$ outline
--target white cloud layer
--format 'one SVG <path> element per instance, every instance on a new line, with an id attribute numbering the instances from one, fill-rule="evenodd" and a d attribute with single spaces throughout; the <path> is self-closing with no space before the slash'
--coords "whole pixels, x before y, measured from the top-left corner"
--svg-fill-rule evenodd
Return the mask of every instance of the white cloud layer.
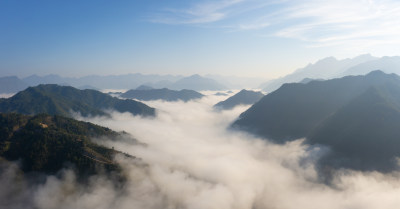
<path id="1" fill-rule="evenodd" d="M 86 118 L 86 120 L 121 131 L 125 130 L 147 145 L 135 145 L 123 142 L 100 141 L 106 145 L 141 158 L 146 167 L 121 157 L 116 158 L 123 166 L 126 173 L 129 177 L 122 190 L 116 189 L 112 182 L 100 176 L 94 177 L 88 187 L 79 186 L 75 181 L 73 173 L 65 171 L 63 179 L 49 177 L 44 185 L 30 189 L 19 196 L 18 202 L 8 202 L 9 209 L 14 204 L 20 207 L 23 200 L 32 207 L 47 208 L 165 208 L 224 209 L 295 209 L 299 208 L 316 209 L 338 209 L 349 208 L 356 209 L 397 208 L 400 204 L 400 177 L 397 173 L 387 174 L 344 171 L 338 173 L 332 187 L 319 183 L 314 167 L 315 160 L 322 151 L 317 148 L 311 148 L 301 144 L 301 139 L 284 145 L 274 145 L 241 132 L 231 132 L 225 128 L 247 107 L 239 107 L 231 111 L 214 112 L 211 107 L 222 97 L 210 96 L 200 100 L 186 103 L 180 102 L 147 102 L 159 110 L 157 118 L 153 119 L 136 117 L 129 114 L 113 113 L 113 118 Z M 0 183 L 11 182 L 15 175 L 10 171 L 0 177 Z M 3 189 L 1 189 L 0 198 L 6 197 Z"/>

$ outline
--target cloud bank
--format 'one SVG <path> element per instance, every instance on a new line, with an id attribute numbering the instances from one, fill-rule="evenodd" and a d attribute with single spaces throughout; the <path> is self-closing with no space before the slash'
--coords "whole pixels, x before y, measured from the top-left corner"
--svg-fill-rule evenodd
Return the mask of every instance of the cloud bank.
<path id="1" fill-rule="evenodd" d="M 153 119 L 136 117 L 129 114 L 112 113 L 112 118 L 81 118 L 116 130 L 128 132 L 147 145 L 103 140 L 98 142 L 140 158 L 140 161 L 133 161 L 117 155 L 116 160 L 122 164 L 129 180 L 122 186 L 117 186 L 110 180 L 100 175 L 92 178 L 88 186 L 77 185 L 73 172 L 66 170 L 60 173 L 59 177 L 47 177 L 44 183 L 32 186 L 28 182 L 17 180 L 13 166 L 6 168 L 0 178 L 1 183 L 19 182 L 11 191 L 3 186 L 0 192 L 1 203 L 9 208 L 17 208 L 22 205 L 26 208 L 123 208 L 155 208 L 234 209 L 269 209 L 273 208 L 286 209 L 302 208 L 315 209 L 325 208 L 330 209 L 349 208 L 354 209 L 397 208 L 400 203 L 400 178 L 399 173 L 383 174 L 375 172 L 366 173 L 344 170 L 337 172 L 333 185 L 329 186 L 319 182 L 314 166 L 318 157 L 325 152 L 323 148 L 302 146 L 301 139 L 284 145 L 276 145 L 244 133 L 230 131 L 226 129 L 233 120 L 248 107 L 239 107 L 230 111 L 214 112 L 212 106 L 222 97 L 210 96 L 203 99 L 186 103 L 180 102 L 167 102 L 155 101 L 146 103 L 159 109 L 157 118 Z M 13 195 L 13 199 L 7 198 Z"/>

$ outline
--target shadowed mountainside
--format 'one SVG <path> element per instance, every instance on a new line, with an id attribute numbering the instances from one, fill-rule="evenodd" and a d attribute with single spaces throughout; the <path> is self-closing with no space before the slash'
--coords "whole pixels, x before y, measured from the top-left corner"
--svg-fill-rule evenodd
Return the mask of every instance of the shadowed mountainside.
<path id="1" fill-rule="evenodd" d="M 341 108 L 321 123 L 307 138 L 307 143 L 314 144 L 320 144 L 329 146 L 332 151 L 326 156 L 322 158 L 323 165 L 336 168 L 343 167 L 364 170 L 371 170 L 390 171 L 394 168 L 398 167 L 397 157 L 400 157 L 400 116 L 400 88 L 389 83 L 380 87 L 372 86 L 362 94 L 354 99 L 348 104 Z"/>
<path id="2" fill-rule="evenodd" d="M 226 110 L 234 108 L 235 106 L 242 105 L 248 105 L 253 104 L 261 99 L 261 98 L 265 95 L 260 92 L 252 91 L 243 89 L 243 90 L 225 100 L 218 103 L 214 105 L 214 108 L 220 109 L 224 109 Z"/>
<path id="3" fill-rule="evenodd" d="M 397 168 L 397 159 L 400 155 L 400 139 L 400 77 L 394 74 L 386 74 L 380 71 L 374 71 L 364 76 L 350 76 L 338 79 L 323 81 L 312 81 L 306 84 L 297 83 L 285 84 L 279 89 L 267 95 L 249 109 L 240 115 L 240 117 L 232 126 L 269 139 L 277 143 L 282 143 L 299 138 L 306 137 L 305 143 L 316 145 L 323 145 L 330 148 L 330 152 L 320 160 L 321 170 L 328 170 L 332 168 L 349 168 L 361 170 L 369 170 L 390 171 Z"/>

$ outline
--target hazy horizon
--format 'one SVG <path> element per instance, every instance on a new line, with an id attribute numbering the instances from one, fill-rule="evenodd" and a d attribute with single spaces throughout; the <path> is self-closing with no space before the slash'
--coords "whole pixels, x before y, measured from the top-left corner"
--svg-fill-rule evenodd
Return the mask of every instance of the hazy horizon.
<path id="1" fill-rule="evenodd" d="M 156 75 L 165 76 L 184 77 L 188 77 L 198 75 L 206 77 L 219 76 L 227 77 L 248 78 L 255 78 L 264 79 L 265 81 L 280 78 L 293 73 L 297 71 L 305 68 L 311 65 L 313 65 L 321 61 L 329 58 L 333 58 L 338 61 L 348 60 L 363 56 L 369 56 L 377 58 L 390 57 L 398 57 L 396 56 L 385 56 L 379 57 L 375 56 L 370 53 L 360 54 L 356 56 L 352 57 L 347 57 L 340 59 L 334 56 L 329 56 L 319 59 L 314 62 L 310 62 L 302 66 L 298 66 L 295 68 L 287 72 L 287 74 L 282 74 L 276 77 L 261 76 L 241 75 L 224 74 L 217 72 L 201 73 L 203 72 L 192 72 L 185 74 L 175 74 L 167 72 L 155 73 L 150 72 L 136 71 L 121 73 L 110 71 L 108 71 L 102 74 L 98 74 L 94 73 L 90 74 L 83 74 L 74 76 L 66 74 L 65 71 L 57 73 L 57 72 L 40 73 L 32 72 L 32 74 L 23 75 L 19 75 L 15 73 L 11 72 L 8 74 L 1 74 L 5 72 L 0 72 L 0 78 L 3 77 L 16 76 L 21 79 L 30 77 L 31 76 L 37 76 L 41 77 L 50 76 L 58 76 L 66 78 L 80 78 L 92 76 L 113 76 L 134 75 L 136 74 L 149 76 Z"/>

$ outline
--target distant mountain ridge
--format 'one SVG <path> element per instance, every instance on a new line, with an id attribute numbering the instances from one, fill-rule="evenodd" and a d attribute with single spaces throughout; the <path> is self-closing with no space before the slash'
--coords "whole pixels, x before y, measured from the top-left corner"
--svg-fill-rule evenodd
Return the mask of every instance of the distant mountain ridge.
<path id="1" fill-rule="evenodd" d="M 364 54 L 351 59 L 347 59 L 339 60 L 333 57 L 328 57 L 320 60 L 313 64 L 310 64 L 303 68 L 298 69 L 294 72 L 283 77 L 269 81 L 261 85 L 262 89 L 267 92 L 271 92 L 279 88 L 282 84 L 287 83 L 294 83 L 301 82 L 304 78 L 315 79 L 329 79 L 336 78 L 344 76 L 344 72 L 351 67 L 355 66 L 359 64 L 378 59 L 368 54 Z M 376 68 L 372 70 L 377 70 Z"/>
<path id="2" fill-rule="evenodd" d="M 0 77 L 0 93 L 16 93 L 29 87 L 36 86 L 42 84 L 56 84 L 66 86 L 72 86 L 81 89 L 128 89 L 133 89 L 142 85 L 154 88 L 167 88 L 177 90 L 187 89 L 200 91 L 203 90 L 225 90 L 228 88 L 215 80 L 198 75 L 187 76 L 189 77 L 166 75 L 146 75 L 138 73 L 137 74 L 117 75 L 103 76 L 95 75 L 78 78 L 68 77 L 64 77 L 57 75 L 52 75 L 40 76 L 34 75 L 21 79 L 15 76 L 4 77 Z"/>
<path id="3" fill-rule="evenodd" d="M 214 105 L 214 108 L 220 109 L 224 109 L 226 110 L 231 109 L 239 105 L 248 105 L 253 104 L 261 99 L 261 98 L 265 95 L 260 92 L 252 91 L 243 89 L 243 90 L 225 100 L 218 103 Z"/>
<path id="4" fill-rule="evenodd" d="M 175 101 L 181 100 L 186 102 L 191 100 L 198 99 L 202 98 L 204 95 L 198 92 L 192 90 L 188 90 L 186 89 L 178 91 L 172 90 L 166 88 L 160 89 L 150 89 L 140 88 L 142 89 L 138 89 L 130 90 L 122 94 L 121 93 L 121 97 L 142 100 L 147 101 L 154 100 Z"/>
<path id="5" fill-rule="evenodd" d="M 249 77 L 229 76 L 225 76 L 213 74 L 208 74 L 203 77 L 214 79 L 212 80 L 214 80 L 220 83 L 230 89 L 251 89 L 258 88 L 260 84 L 264 82 L 265 80 L 264 78 L 260 77 Z"/>
<path id="6" fill-rule="evenodd" d="M 51 75 L 41 76 L 33 75 L 23 79 L 22 80 L 30 86 L 35 86 L 41 84 L 52 84 L 67 85 L 77 87 L 88 85 L 100 89 L 131 89 L 143 84 L 147 82 L 158 82 L 164 80 L 176 81 L 183 77 L 182 76 L 164 75 L 149 75 L 137 73 L 136 74 L 114 75 L 103 76 L 99 75 L 91 75 L 78 78 L 68 77 L 64 77 L 57 75 Z"/>
<path id="7" fill-rule="evenodd" d="M 28 84 L 22 81 L 22 80 L 15 76 L 9 76 L 5 77 L 0 77 L 0 93 L 15 93 L 20 91 L 28 87 Z"/>
<path id="8" fill-rule="evenodd" d="M 70 116 L 71 112 L 70 111 L 78 112 L 84 116 L 109 115 L 103 110 L 112 109 L 121 112 L 129 112 L 135 115 L 151 116 L 155 116 L 155 109 L 136 101 L 119 99 L 95 90 L 81 90 L 67 86 L 61 86 L 53 84 L 48 84 L 28 88 L 7 99 L 0 99 L 0 112 L 6 113 L 9 112 L 13 112 L 30 115 L 34 114 L 45 113 L 52 115 L 57 115 Z"/>
<path id="9" fill-rule="evenodd" d="M 199 75 L 196 74 L 188 77 L 185 77 L 168 86 L 168 88 L 175 90 L 188 89 L 197 91 L 208 90 L 218 91 L 219 90 L 225 90 L 228 88 L 223 85 L 212 79 L 203 77 Z"/>
<path id="10" fill-rule="evenodd" d="M 368 61 L 352 67 L 343 72 L 342 75 L 363 75 L 375 70 L 380 70 L 386 73 L 394 73 L 400 75 L 400 56 L 395 56 L 391 57 L 383 57 L 381 58 Z"/>

